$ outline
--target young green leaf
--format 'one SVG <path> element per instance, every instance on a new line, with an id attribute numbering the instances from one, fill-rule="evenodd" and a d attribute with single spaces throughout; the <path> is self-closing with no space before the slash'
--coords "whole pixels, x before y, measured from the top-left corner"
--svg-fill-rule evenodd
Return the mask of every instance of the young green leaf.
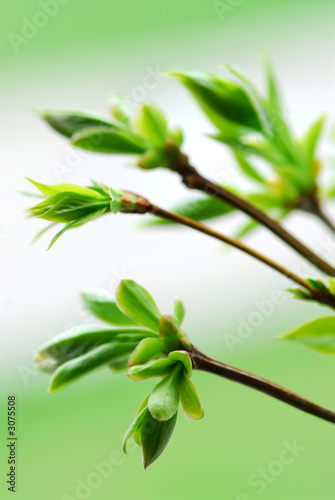
<path id="1" fill-rule="evenodd" d="M 131 367 L 127 372 L 127 375 L 133 380 L 137 381 L 141 381 L 150 378 L 163 376 L 168 374 L 172 369 L 176 363 L 176 362 L 166 358 L 162 358 L 143 365 L 139 365 Z"/>
<path id="2" fill-rule="evenodd" d="M 130 118 L 131 114 L 129 106 L 125 97 L 120 93 L 113 93 L 108 100 L 108 104 L 110 109 L 111 115 L 117 120 L 129 127 Z"/>
<path id="3" fill-rule="evenodd" d="M 50 357 L 62 363 L 76 357 L 80 356 L 97 347 L 103 344 L 109 343 L 118 338 L 126 341 L 129 337 L 139 341 L 148 335 L 152 335 L 151 331 L 139 328 L 127 328 L 101 329 L 95 325 L 81 325 L 66 331 L 58 335 L 41 346 L 37 357 L 37 361 L 41 361 L 47 357 Z"/>
<path id="4" fill-rule="evenodd" d="M 212 197 L 205 197 L 183 202 L 171 208 L 172 212 L 179 214 L 197 221 L 202 221 L 218 217 L 232 213 L 234 209 L 217 199 Z M 155 219 L 150 220 L 149 225 L 166 224 L 174 224 L 171 221 L 157 217 L 153 218 Z"/>
<path id="5" fill-rule="evenodd" d="M 264 54 L 263 60 L 266 76 L 267 91 L 267 95 L 270 106 L 274 108 L 280 113 L 282 108 L 280 94 L 273 67 L 271 60 L 268 54 Z"/>
<path id="6" fill-rule="evenodd" d="M 235 152 L 236 151 L 244 155 L 251 155 L 260 157 L 272 165 L 282 165 L 287 163 L 287 159 L 280 150 L 279 151 L 272 142 L 266 139 L 253 138 L 253 137 L 249 135 L 238 137 L 230 137 L 223 133 L 220 133 L 215 135 L 209 135 L 214 139 L 227 145 Z"/>
<path id="7" fill-rule="evenodd" d="M 49 224 L 37 233 L 32 240 L 31 243 L 32 244 L 36 242 L 38 240 L 50 229 L 54 227 L 57 223 L 52 222 L 52 223 Z"/>
<path id="8" fill-rule="evenodd" d="M 254 109 L 258 120 L 260 124 L 260 131 L 265 135 L 271 136 L 272 132 L 272 125 L 268 115 L 262 98 L 259 93 L 257 89 L 254 85 L 245 74 L 236 67 L 228 64 L 222 64 L 222 66 L 235 75 L 241 82 L 243 86 L 243 90 L 246 94 L 246 95 Z"/>
<path id="9" fill-rule="evenodd" d="M 84 217 L 103 209 L 108 210 L 110 202 L 108 199 L 99 199 L 71 192 L 63 192 L 51 196 L 42 202 L 34 206 L 29 209 L 33 216 L 53 222 L 64 223 L 68 223 Z"/>
<path id="10" fill-rule="evenodd" d="M 233 83 L 225 80 L 213 74 L 180 70 L 167 71 L 167 74 L 179 80 L 182 84 L 186 86 L 210 120 L 218 129 L 230 134 L 233 137 L 243 132 L 243 128 L 249 129 L 261 132 L 262 126 L 258 114 L 253 104 L 245 90 Z"/>
<path id="11" fill-rule="evenodd" d="M 308 323 L 280 337 L 285 340 L 291 340 L 302 344 L 322 353 L 331 354 L 335 354 L 335 316 L 331 316 L 329 317 L 322 317 Z"/>
<path id="12" fill-rule="evenodd" d="M 235 150 L 234 153 L 235 158 L 237 161 L 239 166 L 244 173 L 245 174 L 251 179 L 256 182 L 264 185 L 265 184 L 265 180 L 263 176 L 259 173 L 255 166 L 250 163 L 243 154 L 242 155 L 239 151 Z"/>
<path id="13" fill-rule="evenodd" d="M 177 324 L 176 320 L 173 316 L 166 314 L 161 316 L 159 323 L 159 327 L 160 337 L 165 351 L 170 351 L 177 348 L 179 345 L 179 340 L 182 336 L 182 334 L 178 324 Z"/>
<path id="14" fill-rule="evenodd" d="M 173 433 L 176 424 L 177 416 L 177 411 L 169 420 L 163 421 L 156 420 L 151 414 L 149 410 L 147 409 L 145 416 L 142 421 L 141 428 L 141 442 L 143 454 L 143 464 L 145 469 L 155 461 L 162 453 L 166 447 Z"/>
<path id="15" fill-rule="evenodd" d="M 154 169 L 160 167 L 166 167 L 167 163 L 167 160 L 165 152 L 162 148 L 150 148 L 142 155 L 135 160 L 135 164 L 142 169 L 147 170 Z"/>
<path id="16" fill-rule="evenodd" d="M 25 178 L 30 182 L 43 194 L 47 196 L 51 196 L 56 195 L 62 193 L 71 193 L 99 200 L 109 198 L 108 194 L 105 191 L 103 194 L 95 189 L 90 187 L 84 187 L 72 184 L 64 184 L 64 183 L 52 185 L 46 185 L 35 181 L 27 177 Z"/>
<path id="17" fill-rule="evenodd" d="M 85 289 L 81 294 L 85 307 L 88 311 L 96 317 L 105 322 L 113 325 L 122 326 L 126 325 L 129 326 L 139 325 L 133 321 L 127 316 L 120 311 L 116 304 L 114 296 L 106 290 L 89 288 L 91 289 Z"/>
<path id="18" fill-rule="evenodd" d="M 161 314 L 157 306 L 149 292 L 132 280 L 122 280 L 117 290 L 116 295 L 117 304 L 120 310 L 130 318 L 139 324 L 156 332 L 159 332 L 159 322 Z"/>
<path id="19" fill-rule="evenodd" d="M 306 162 L 308 166 L 313 166 L 313 162 L 318 142 L 321 135 L 326 117 L 323 115 L 315 122 L 314 122 L 307 132 L 302 141 L 301 145 L 303 149 L 304 153 L 306 157 Z"/>
<path id="20" fill-rule="evenodd" d="M 139 344 L 133 352 L 130 357 L 128 362 L 128 366 L 131 367 L 135 365 L 140 365 L 144 364 L 148 362 L 153 358 L 157 356 L 162 353 L 163 349 L 163 345 L 159 339 L 151 338 L 144 338 Z"/>
<path id="21" fill-rule="evenodd" d="M 148 143 L 156 147 L 164 147 L 168 136 L 167 120 L 163 112 L 151 103 L 144 103 L 141 107 L 138 113 L 133 120 L 133 127 L 138 136 Z"/>
<path id="22" fill-rule="evenodd" d="M 176 350 L 169 353 L 168 358 L 169 359 L 173 361 L 180 362 L 184 365 L 185 370 L 188 377 L 191 377 L 192 373 L 192 362 L 190 357 L 187 351 L 180 350 Z"/>
<path id="23" fill-rule="evenodd" d="M 130 129 L 121 129 L 102 127 L 91 128 L 85 129 L 77 133 L 71 138 L 71 142 L 73 145 L 89 151 L 113 154 L 130 154 L 130 155 L 143 153 L 148 149 L 148 145 L 141 139 L 131 132 Z"/>
<path id="24" fill-rule="evenodd" d="M 175 142 L 177 145 L 177 146 L 181 147 L 183 142 L 183 135 L 182 130 L 178 127 L 174 127 L 168 130 L 168 138 Z"/>
<path id="25" fill-rule="evenodd" d="M 178 320 L 178 324 L 181 325 L 185 315 L 185 309 L 183 304 L 181 300 L 179 299 L 175 299 L 174 304 L 174 315 L 177 320 Z"/>
<path id="26" fill-rule="evenodd" d="M 198 392 L 194 384 L 186 374 L 184 373 L 181 379 L 179 386 L 180 401 L 183 407 L 186 416 L 190 419 L 197 420 L 203 418 L 204 413 L 199 396 Z"/>
<path id="27" fill-rule="evenodd" d="M 248 234 L 254 230 L 258 225 L 258 223 L 252 219 L 250 219 L 250 220 L 240 226 L 234 234 L 233 237 L 238 240 L 243 238 Z"/>
<path id="28" fill-rule="evenodd" d="M 127 364 L 128 360 L 128 356 L 127 355 L 124 359 L 115 361 L 108 364 L 108 368 L 114 373 L 118 374 L 127 370 L 128 366 Z"/>
<path id="29" fill-rule="evenodd" d="M 137 414 L 134 420 L 131 425 L 126 432 L 126 433 L 123 440 L 122 445 L 123 452 L 126 454 L 127 452 L 127 448 L 126 450 L 128 440 L 133 436 L 138 429 L 140 429 L 142 422 L 147 413 L 147 407 L 144 407 L 141 411 L 141 412 Z"/>
<path id="30" fill-rule="evenodd" d="M 335 278 L 330 276 L 328 276 L 328 280 L 329 290 L 332 295 L 335 295 Z"/>
<path id="31" fill-rule="evenodd" d="M 52 393 L 64 387 L 70 383 L 105 365 L 113 361 L 118 360 L 123 358 L 125 354 L 130 354 L 137 344 L 135 343 L 128 343 L 112 342 L 112 343 L 102 345 L 81 356 L 75 358 L 58 367 L 54 373 L 50 383 L 49 392 Z"/>
<path id="32" fill-rule="evenodd" d="M 55 130 L 66 137 L 70 138 L 79 131 L 93 127 L 104 127 L 113 128 L 115 125 L 107 119 L 94 114 L 90 115 L 75 111 L 62 111 L 42 109 L 35 112 L 40 116 Z"/>
<path id="33" fill-rule="evenodd" d="M 104 214 L 107 210 L 107 209 L 108 208 L 104 207 L 102 209 L 88 213 L 87 215 L 71 222 L 65 225 L 62 230 L 57 233 L 52 239 L 47 250 L 49 250 L 58 239 L 59 237 L 65 233 L 68 229 L 72 229 L 78 227 L 99 217 Z"/>
<path id="34" fill-rule="evenodd" d="M 153 417 L 158 420 L 168 420 L 177 412 L 179 403 L 179 384 L 182 372 L 182 367 L 179 362 L 171 371 L 153 390 L 149 397 L 148 403 L 148 407 Z"/>

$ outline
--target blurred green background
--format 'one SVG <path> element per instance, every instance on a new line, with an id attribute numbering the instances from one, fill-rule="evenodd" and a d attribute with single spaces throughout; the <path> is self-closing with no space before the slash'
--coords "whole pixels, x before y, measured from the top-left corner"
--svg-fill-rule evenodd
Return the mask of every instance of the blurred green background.
<path id="1" fill-rule="evenodd" d="M 65 237 L 48 253 L 46 239 L 31 248 L 30 240 L 41 225 L 22 216 L 28 202 L 17 191 L 27 188 L 23 174 L 43 182 L 87 183 L 92 177 L 117 187 L 133 189 L 168 207 L 186 194 L 178 180 L 166 172 L 143 173 L 122 167 L 125 159 L 85 154 L 69 161 L 70 149 L 64 141 L 45 127 L 32 113 L 32 108 L 47 107 L 105 110 L 108 93 L 122 90 L 135 110 L 143 99 L 153 100 L 165 109 L 172 124 L 179 124 L 185 131 L 187 152 L 202 171 L 214 176 L 230 175 L 231 161 L 221 146 L 202 136 L 212 129 L 182 89 L 159 73 L 172 66 L 216 71 L 220 62 L 236 63 L 261 85 L 262 76 L 258 53 L 265 49 L 271 53 L 287 98 L 288 108 L 295 130 L 302 131 L 321 111 L 334 112 L 333 89 L 334 6 L 332 0 L 302 0 L 275 2 L 260 0 L 236 0 L 179 2 L 58 0 L 18 1 L 1 5 L 2 113 L 2 182 L 0 236 L 2 276 L 1 304 L 3 327 L 1 410 L 2 437 L 6 434 L 6 397 L 13 392 L 17 397 L 17 498 L 24 500 L 108 499 L 112 498 L 165 499 L 222 498 L 232 500 L 246 500 L 261 497 L 272 500 L 332 500 L 335 495 L 335 442 L 333 426 L 248 389 L 204 373 L 194 374 L 207 417 L 199 422 L 188 422 L 181 413 L 176 431 L 162 458 L 146 471 L 142 470 L 140 450 L 133 447 L 126 458 L 121 453 L 121 440 L 139 403 L 152 383 L 137 384 L 104 370 L 56 394 L 47 395 L 48 376 L 37 373 L 32 363 L 33 353 L 42 341 L 72 325 L 91 321 L 78 301 L 78 291 L 88 284 L 113 290 L 121 277 L 133 277 L 150 290 L 163 310 L 169 312 L 175 295 L 184 299 L 187 309 L 186 329 L 196 344 L 211 355 L 270 379 L 327 406 L 334 407 L 334 360 L 276 340 L 275 336 L 310 318 L 328 313 L 316 306 L 309 307 L 286 296 L 243 341 L 228 349 L 226 333 L 236 334 L 240 321 L 246 322 L 259 303 L 269 299 L 272 291 L 288 285 L 271 271 L 235 252 L 227 253 L 211 241 L 186 231 L 173 229 L 141 230 L 131 221 L 100 222 Z M 293 268 L 303 269 L 300 260 L 268 234 L 260 231 L 249 242 Z M 316 248 L 330 235 L 307 217 L 298 215 L 287 221 L 289 227 Z M 290 465 L 277 465 L 284 447 L 296 441 L 301 449 Z M 5 479 L 7 461 L 4 440 L 1 445 L 1 498 L 7 498 Z M 145 85 L 147 75 L 155 75 L 149 90 Z M 215 222 L 221 230 L 235 222 Z M 326 143 L 322 154 L 327 159 L 328 151 Z"/>

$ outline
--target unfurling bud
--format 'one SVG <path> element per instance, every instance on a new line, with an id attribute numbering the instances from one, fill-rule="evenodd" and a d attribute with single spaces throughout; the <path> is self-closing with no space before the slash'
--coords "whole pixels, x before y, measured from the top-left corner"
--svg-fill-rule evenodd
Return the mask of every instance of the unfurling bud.
<path id="1" fill-rule="evenodd" d="M 28 210 L 32 216 L 49 221 L 53 224 L 64 223 L 65 225 L 61 231 L 54 237 L 49 247 L 68 229 L 80 226 L 85 223 L 95 219 L 108 212 L 117 213 L 134 213 L 143 214 L 151 210 L 151 205 L 148 200 L 138 195 L 126 191 L 114 190 L 103 185 L 94 185 L 91 187 L 84 187 L 68 184 L 44 185 L 28 179 L 46 198 L 41 202 L 29 208 Z M 44 229 L 38 236 L 44 233 Z"/>

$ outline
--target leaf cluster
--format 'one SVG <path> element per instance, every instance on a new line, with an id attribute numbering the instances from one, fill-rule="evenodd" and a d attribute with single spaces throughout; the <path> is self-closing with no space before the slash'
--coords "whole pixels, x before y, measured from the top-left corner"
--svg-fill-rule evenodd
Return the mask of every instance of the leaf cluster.
<path id="1" fill-rule="evenodd" d="M 88 374 L 100 368 L 108 367 L 115 371 L 128 369 L 127 373 L 130 379 L 138 381 L 158 377 L 160 380 L 139 408 L 134 421 L 126 434 L 123 447 L 126 452 L 126 443 L 130 437 L 134 437 L 135 441 L 142 446 L 145 467 L 151 464 L 164 450 L 172 434 L 176 421 L 179 404 L 180 402 L 187 417 L 191 419 L 200 419 L 204 414 L 196 387 L 192 381 L 192 362 L 187 350 L 190 346 L 186 333 L 180 328 L 185 314 L 181 300 L 175 300 L 174 315 L 161 314 L 154 300 L 147 290 L 131 280 L 123 280 L 118 287 L 115 299 L 109 292 L 89 289 L 82 293 L 84 304 L 91 314 L 114 327 L 105 329 L 94 326 L 80 326 L 59 335 L 42 346 L 37 354 L 36 361 L 41 370 L 51 374 L 49 392 L 57 391 Z"/>

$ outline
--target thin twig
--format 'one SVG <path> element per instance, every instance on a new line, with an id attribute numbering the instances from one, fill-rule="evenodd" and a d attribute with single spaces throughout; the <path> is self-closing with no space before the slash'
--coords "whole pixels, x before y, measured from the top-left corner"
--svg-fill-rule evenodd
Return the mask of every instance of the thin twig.
<path id="1" fill-rule="evenodd" d="M 335 235 L 335 224 L 330 220 L 321 207 L 319 203 L 315 211 L 313 212 L 315 216 L 321 220 Z"/>
<path id="2" fill-rule="evenodd" d="M 263 378 L 215 360 L 202 353 L 193 346 L 189 353 L 195 369 L 218 375 L 224 378 L 235 381 L 243 385 L 250 387 L 266 394 L 305 412 L 335 424 L 335 412 L 325 407 L 321 406 Z"/>
<path id="3" fill-rule="evenodd" d="M 196 189 L 202 191 L 211 196 L 215 197 L 228 204 L 242 211 L 267 228 L 319 269 L 328 275 L 335 277 L 335 268 L 321 258 L 285 229 L 276 221 L 244 199 L 226 189 L 219 186 L 202 176 L 194 167 L 190 165 L 185 155 L 180 155 L 177 161 L 171 166 L 171 170 L 178 172 L 181 176 L 184 184 L 191 189 Z"/>
<path id="4" fill-rule="evenodd" d="M 232 246 L 251 256 L 282 274 L 311 292 L 313 292 L 313 290 L 309 283 L 284 267 L 244 244 L 238 241 L 220 233 L 200 223 L 186 217 L 164 210 L 152 204 L 151 214 L 164 218 L 164 219 L 179 223 L 186 226 L 208 235 Z"/>

